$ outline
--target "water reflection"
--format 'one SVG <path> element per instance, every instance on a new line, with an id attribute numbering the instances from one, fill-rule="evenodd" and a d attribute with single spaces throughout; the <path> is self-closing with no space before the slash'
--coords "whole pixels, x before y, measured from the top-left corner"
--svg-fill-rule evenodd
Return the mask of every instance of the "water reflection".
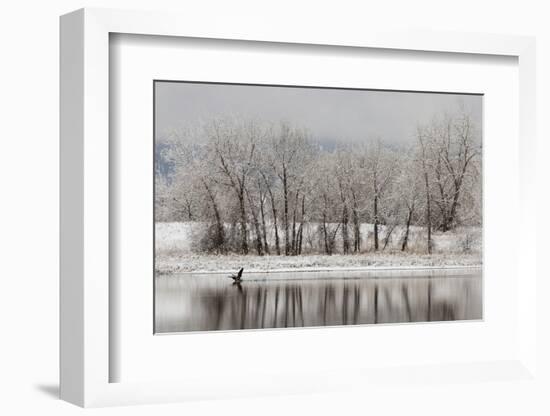
<path id="1" fill-rule="evenodd" d="M 476 270 L 448 275 L 435 274 L 411 276 L 410 272 L 405 276 L 385 276 L 382 272 L 370 277 L 355 273 L 336 276 L 325 273 L 307 273 L 307 279 L 301 279 L 299 272 L 292 275 L 249 275 L 243 283 L 237 284 L 220 275 L 193 274 L 156 277 L 155 328 L 157 333 L 175 332 L 320 326 L 479 319 L 482 317 L 481 272 Z"/>

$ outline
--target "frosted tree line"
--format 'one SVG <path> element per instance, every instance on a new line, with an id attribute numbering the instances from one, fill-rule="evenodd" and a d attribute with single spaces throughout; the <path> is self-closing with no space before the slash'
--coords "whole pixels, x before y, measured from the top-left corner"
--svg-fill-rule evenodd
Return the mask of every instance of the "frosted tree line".
<path id="1" fill-rule="evenodd" d="M 214 119 L 182 130 L 156 142 L 157 159 L 155 177 L 155 221 L 192 222 L 200 225 L 193 247 L 199 252 L 217 254 L 235 253 L 264 255 L 347 254 L 386 250 L 390 239 L 397 239 L 400 252 L 410 250 L 411 227 L 422 227 L 423 252 L 432 253 L 433 247 L 432 236 L 436 233 L 447 233 L 459 227 L 481 226 L 481 132 L 467 113 L 461 112 L 453 115 L 443 115 L 424 125 L 419 125 L 407 145 L 398 145 L 378 139 L 349 142 L 331 146 L 323 145 L 304 128 L 286 123 L 268 123 L 255 120 L 232 118 Z M 368 246 L 364 245 L 365 232 L 370 233 Z M 365 231 L 361 224 L 371 224 L 369 231 Z"/>

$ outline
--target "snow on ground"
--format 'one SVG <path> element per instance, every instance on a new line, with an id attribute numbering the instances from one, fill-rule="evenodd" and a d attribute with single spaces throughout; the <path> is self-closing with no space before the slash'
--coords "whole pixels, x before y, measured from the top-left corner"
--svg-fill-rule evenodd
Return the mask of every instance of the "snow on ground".
<path id="1" fill-rule="evenodd" d="M 157 223 L 155 232 L 156 250 L 155 268 L 157 273 L 162 274 L 190 272 L 233 272 L 242 267 L 249 271 L 318 270 L 345 270 L 375 268 L 433 268 L 471 266 L 478 266 L 482 264 L 481 249 L 481 230 L 472 228 L 459 229 L 451 232 L 434 234 L 434 253 L 430 255 L 424 254 L 421 248 L 424 240 L 422 227 L 411 228 L 411 253 L 398 250 L 401 230 L 397 230 L 386 250 L 375 252 L 367 250 L 372 246 L 372 224 L 363 224 L 361 228 L 364 252 L 357 254 L 335 254 L 330 256 L 322 254 L 306 254 L 299 256 L 267 256 L 230 254 L 226 255 L 211 255 L 194 253 L 192 249 L 193 233 L 202 225 L 195 223 Z M 385 236 L 382 231 L 381 239 Z"/>
<path id="2" fill-rule="evenodd" d="M 191 252 L 191 237 L 193 230 L 197 224 L 189 222 L 172 222 L 168 223 L 160 222 L 155 224 L 155 247 L 158 254 L 163 255 L 172 253 L 177 254 Z"/>
<path id="3" fill-rule="evenodd" d="M 231 255 L 207 255 L 185 254 L 179 256 L 161 257 L 156 260 L 156 271 L 161 274 L 192 272 L 234 272 L 242 267 L 251 272 L 270 271 L 306 270 L 311 271 L 348 270 L 363 268 L 435 268 L 471 266 L 479 266 L 481 262 L 481 257 L 473 255 L 452 255 L 434 254 L 430 255 L 362 253 L 355 255 L 351 254 L 347 255 L 338 254 L 330 256 L 326 255 L 283 256 Z"/>

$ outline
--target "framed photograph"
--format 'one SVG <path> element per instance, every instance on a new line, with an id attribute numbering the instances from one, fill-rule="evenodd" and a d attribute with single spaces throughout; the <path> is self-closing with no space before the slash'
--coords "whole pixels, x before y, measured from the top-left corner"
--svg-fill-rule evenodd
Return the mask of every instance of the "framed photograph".
<path id="1" fill-rule="evenodd" d="M 285 86 L 207 83 L 158 80 L 154 81 L 155 164 L 155 333 L 325 326 L 482 319 L 482 95 Z"/>
<path id="2" fill-rule="evenodd" d="M 473 34 L 382 33 L 365 31 L 359 38 L 310 32 L 306 40 L 298 29 L 283 31 L 267 24 L 262 31 L 244 25 L 237 36 L 229 26 L 201 27 L 188 16 L 86 9 L 61 17 L 61 397 L 82 407 L 215 398 L 374 388 L 380 380 L 404 384 L 433 379 L 434 367 L 441 380 L 523 380 L 534 375 L 536 275 L 532 234 L 536 228 L 530 179 L 534 171 L 534 41 L 530 38 Z"/>

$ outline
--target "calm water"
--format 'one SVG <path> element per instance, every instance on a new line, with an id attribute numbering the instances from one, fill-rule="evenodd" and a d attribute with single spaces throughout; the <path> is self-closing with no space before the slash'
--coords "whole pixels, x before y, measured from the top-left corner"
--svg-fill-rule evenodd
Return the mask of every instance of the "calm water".
<path id="1" fill-rule="evenodd" d="M 311 272 L 255 274 L 245 272 L 243 284 L 235 284 L 222 274 L 186 274 L 157 277 L 155 291 L 155 328 L 157 333 L 268 328 L 301 327 L 410 322 L 482 319 L 482 287 L 481 270 L 475 269 L 466 271 L 438 272 Z"/>

